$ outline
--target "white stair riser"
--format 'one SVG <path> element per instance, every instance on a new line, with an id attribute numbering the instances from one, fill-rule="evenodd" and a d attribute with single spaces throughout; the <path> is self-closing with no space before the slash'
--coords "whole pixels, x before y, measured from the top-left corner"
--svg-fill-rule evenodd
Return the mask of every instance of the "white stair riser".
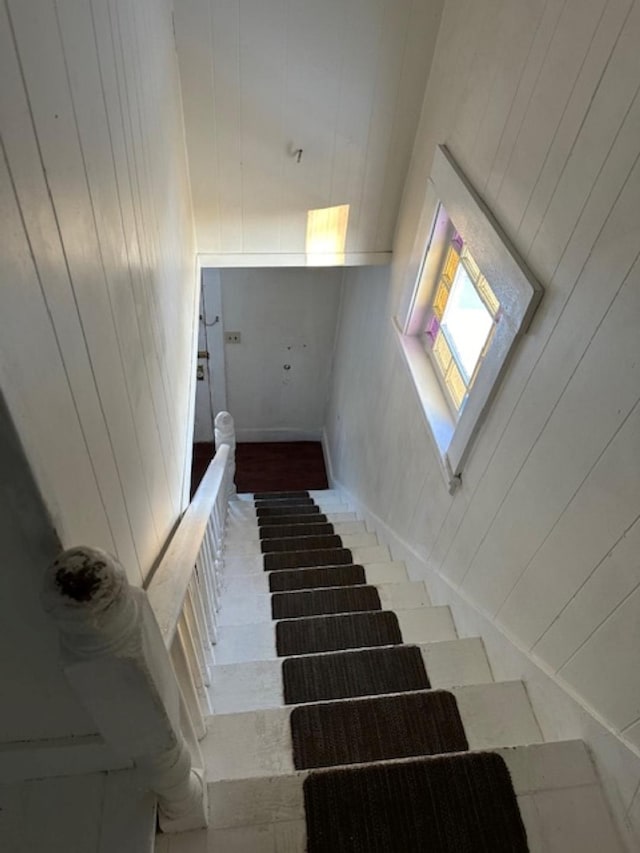
<path id="1" fill-rule="evenodd" d="M 208 733 L 202 745 L 210 781 L 294 773 L 290 721 L 292 706 L 210 717 L 208 721 Z M 470 749 L 485 749 L 541 742 L 542 737 L 523 686 L 521 682 L 502 682 L 450 688 L 450 692 L 455 695 Z"/>
<path id="2" fill-rule="evenodd" d="M 219 664 L 276 659 L 275 638 L 275 622 L 265 622 L 247 626 L 221 626 L 218 633 L 218 642 L 215 647 L 215 661 Z M 458 638 L 456 632 L 449 608 L 444 606 L 413 609 L 396 612 L 404 643 L 427 643 Z"/>
<path id="3" fill-rule="evenodd" d="M 246 557 L 239 557 L 226 554 L 224 559 L 225 571 L 229 575 L 251 573 L 260 573 L 264 572 L 264 562 L 262 556 Z M 391 556 L 387 546 L 378 545 L 376 546 L 354 547 L 352 550 L 352 555 L 353 563 L 360 564 L 391 561 Z"/>
<path id="4" fill-rule="evenodd" d="M 253 525 L 248 525 L 243 529 L 233 529 L 229 531 L 226 540 L 226 546 L 228 551 L 233 551 L 238 543 L 247 543 L 251 542 L 259 544 L 261 540 L 258 529 Z M 333 524 L 334 530 L 334 534 L 319 534 L 322 535 L 333 535 L 346 536 L 358 534 L 364 534 L 368 533 L 365 523 L 361 521 L 353 521 Z M 307 533 L 301 535 L 313 535 Z"/>
<path id="5" fill-rule="evenodd" d="M 250 778 L 209 782 L 210 819 L 212 828 L 219 828 L 304 819 L 303 783 L 309 771 L 295 771 L 290 774 L 261 778 Z M 495 750 L 507 763 L 516 794 L 520 796 L 596 785 L 598 780 L 584 744 L 580 741 L 567 741 L 551 744 L 538 744 Z"/>
<path id="6" fill-rule="evenodd" d="M 263 557 L 263 552 L 259 542 L 251 541 L 242 542 L 232 541 L 227 543 L 225 550 L 226 559 L 232 558 L 238 556 L 244 556 L 258 558 Z M 364 532 L 341 536 L 342 546 L 336 546 L 351 549 L 378 546 L 378 542 L 376 534 Z M 299 550 L 305 550 L 302 546 Z M 303 539 L 306 537 L 299 537 Z"/>
<path id="7" fill-rule="evenodd" d="M 228 593 L 225 597 L 218 616 L 218 625 L 251 625 L 272 620 L 271 594 L 251 594 L 246 592 L 235 596 Z M 407 582 L 384 585 L 377 585 L 377 589 L 383 610 L 409 609 L 430 606 L 430 602 L 425 585 L 421 582 Z"/>
<path id="8" fill-rule="evenodd" d="M 240 595 L 265 594 L 269 593 L 269 572 L 254 573 L 245 574 L 239 573 L 232 576 L 223 577 L 222 587 L 223 591 L 223 606 L 227 595 L 232 599 Z M 375 585 L 380 584 L 403 583 L 409 579 L 403 562 L 384 562 L 382 563 L 372 563 L 364 565 L 366 583 Z"/>
<path id="9" fill-rule="evenodd" d="M 214 666 L 212 670 L 212 681 L 209 693 L 213 714 L 227 714 L 283 706 L 282 659 Z M 422 644 L 420 648 L 432 688 L 440 689 L 469 684 L 478 684 L 492 681 L 492 676 L 482 642 L 479 638 L 466 638 L 429 644 Z"/>

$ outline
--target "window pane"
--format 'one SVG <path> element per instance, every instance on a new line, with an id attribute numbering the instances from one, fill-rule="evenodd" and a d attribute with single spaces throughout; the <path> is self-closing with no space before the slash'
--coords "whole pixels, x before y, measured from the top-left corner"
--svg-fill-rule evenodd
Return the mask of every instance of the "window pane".
<path id="1" fill-rule="evenodd" d="M 470 382 L 493 325 L 492 317 L 476 289 L 463 263 L 458 266 L 442 320 L 441 326 L 457 358 L 466 382 Z"/>

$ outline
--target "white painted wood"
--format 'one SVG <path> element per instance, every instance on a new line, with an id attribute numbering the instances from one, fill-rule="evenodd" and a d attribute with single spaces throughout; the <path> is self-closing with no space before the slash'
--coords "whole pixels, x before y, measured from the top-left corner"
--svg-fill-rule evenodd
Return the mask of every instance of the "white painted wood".
<path id="1" fill-rule="evenodd" d="M 129 585 L 122 567 L 105 552 L 87 548 L 76 548 L 63 552 L 49 568 L 44 578 L 43 602 L 59 630 L 63 671 L 71 686 L 90 713 L 106 743 L 118 754 L 133 762 L 145 784 L 158 798 L 161 825 L 168 831 L 203 827 L 207 825 L 207 808 L 202 759 L 169 657 L 145 593 Z"/>
<path id="2" fill-rule="evenodd" d="M 186 594 L 211 514 L 220 493 L 226 496 L 225 475 L 229 449 L 227 445 L 223 445 L 210 464 L 191 503 L 174 534 L 161 562 L 155 571 L 148 589 L 149 601 L 156 617 L 167 648 L 171 646 Z"/>
<path id="3" fill-rule="evenodd" d="M 16 2 L 2 10 L 2 120 L 5 157 L 21 219 L 13 231 L 11 257 L 19 260 L 24 239 L 29 242 L 29 263 L 15 270 L 12 301 L 3 300 L 2 364 L 12 366 L 2 383 L 41 488 L 66 546 L 84 540 L 116 552 L 138 585 L 146 577 L 181 509 L 184 461 L 188 454 L 190 366 L 192 357 L 195 259 L 183 132 L 169 8 L 163 1 L 144 0 L 133 14 L 125 3 L 78 4 L 71 0 L 56 4 L 43 0 L 27 8 Z M 29 411 L 46 403 L 47 396 L 58 399 L 45 423 Z M 21 352 L 32 336 L 40 351 Z M 12 211 L 3 198 L 3 217 Z"/>
<path id="4" fill-rule="evenodd" d="M 230 599 L 257 594 L 267 594 L 269 591 L 268 574 L 264 572 L 239 573 L 232 575 L 227 574 L 223 580 L 222 594 Z M 406 569 L 402 562 L 384 562 L 364 564 L 366 582 L 373 585 L 402 583 L 408 580 Z"/>
<path id="5" fill-rule="evenodd" d="M 231 714 L 219 714 L 208 719 L 208 734 L 202 744 L 207 770 L 208 783 L 294 773 L 290 720 L 292 706 Z M 522 685 L 517 682 L 452 688 L 471 749 L 480 749 L 522 745 L 541 742 L 541 735 Z"/>
<path id="6" fill-rule="evenodd" d="M 637 240 L 640 110 L 637 42 L 640 23 L 638 4 L 625 2 L 505 4 L 484 0 L 478 4 L 446 3 L 394 247 L 394 262 L 388 278 L 379 270 L 347 270 L 326 436 L 334 479 L 384 521 L 413 552 L 409 575 L 438 583 L 442 601 L 453 601 L 460 585 L 466 605 L 498 617 L 504 633 L 490 661 L 535 686 L 534 709 L 545 718 L 545 733 L 585 737 L 596 755 L 617 817 L 624 821 L 640 779 L 635 748 L 617 729 L 619 721 L 633 721 L 636 660 L 630 653 L 631 623 L 618 611 L 637 585 L 637 562 L 626 542 L 640 511 L 633 485 L 636 429 L 631 422 L 637 401 L 637 333 L 634 338 Z M 415 274 L 430 223 L 419 218 L 436 145 L 446 143 L 544 288 L 545 297 L 503 380 L 465 469 L 464 485 L 452 499 L 445 491 L 428 437 L 418 424 L 420 412 L 386 321 L 399 305 L 400 290 Z M 603 665 L 604 647 L 613 655 L 615 630 L 601 647 L 594 634 L 610 622 L 624 634 L 615 666 Z M 581 648 L 575 684 L 552 673 Z M 609 694 L 622 700 L 616 711 L 601 688 L 606 670 Z M 533 657 L 521 655 L 534 645 Z"/>
<path id="7" fill-rule="evenodd" d="M 217 664 L 228 664 L 252 661 L 262 661 L 276 658 L 275 637 L 275 624 L 271 620 L 244 625 L 220 625 L 215 655 Z M 428 643 L 457 639 L 456 630 L 448 608 L 435 606 L 396 611 L 404 643 Z"/>
<path id="8" fill-rule="evenodd" d="M 245 557 L 252 558 L 256 557 L 261 558 L 263 553 L 268 553 L 262 550 L 258 542 L 236 542 L 227 542 L 226 551 L 228 558 L 241 557 Z M 347 548 L 355 548 L 374 547 L 378 545 L 376 534 L 364 532 L 365 533 L 346 534 L 342 536 L 342 547 Z M 267 548 L 269 540 L 264 540 Z M 305 550 L 303 546 L 299 550 Z"/>
<path id="9" fill-rule="evenodd" d="M 249 590 L 240 591 L 238 587 L 234 590 L 227 587 L 221 605 L 218 621 L 218 625 L 251 625 L 270 621 L 272 617 L 271 595 L 262 593 L 254 594 Z M 406 610 L 430 606 L 430 601 L 425 586 L 422 582 L 389 583 L 376 585 L 383 610 Z"/>
<path id="10" fill-rule="evenodd" d="M 212 684 L 209 691 L 213 714 L 225 714 L 283 706 L 282 659 L 274 659 L 224 665 L 218 664 L 212 668 Z M 420 645 L 431 686 L 436 689 L 453 687 L 465 684 L 478 684 L 493 681 L 481 640 L 477 638 L 469 638 L 429 643 Z"/>
<path id="11" fill-rule="evenodd" d="M 179 625 L 170 652 L 171 660 L 196 736 L 200 740 L 206 735 L 206 725 L 202 706 L 196 686 L 184 639 Z"/>
<path id="12" fill-rule="evenodd" d="M 241 531 L 237 530 L 234 532 L 230 531 L 226 538 L 227 546 L 230 552 L 235 547 L 243 543 L 246 545 L 253 543 L 261 542 L 257 528 L 248 526 Z M 367 532 L 364 522 L 358 521 L 349 522 L 334 524 L 334 533 L 331 535 L 346 536 L 357 534 L 363 534 Z"/>

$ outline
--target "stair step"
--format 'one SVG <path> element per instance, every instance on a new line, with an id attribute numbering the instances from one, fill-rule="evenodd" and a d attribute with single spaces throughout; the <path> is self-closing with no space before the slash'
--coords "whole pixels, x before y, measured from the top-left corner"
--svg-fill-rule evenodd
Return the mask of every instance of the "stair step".
<path id="1" fill-rule="evenodd" d="M 413 756 L 422 756 L 465 751 L 469 748 L 454 694 L 450 691 L 421 690 L 415 691 L 307 704 L 293 709 L 290 718 L 294 765 L 296 769 L 305 769 L 366 763 Z"/>
<path id="2" fill-rule="evenodd" d="M 262 556 L 241 556 L 227 555 L 225 559 L 225 571 L 230 578 L 233 574 L 264 573 L 265 568 Z M 374 546 L 358 546 L 350 549 L 351 555 L 349 562 L 361 564 L 391 562 L 391 556 L 387 546 L 376 545 Z M 312 561 L 311 565 L 317 565 L 322 563 L 315 564 Z"/>
<path id="3" fill-rule="evenodd" d="M 333 524 L 326 522 L 315 524 L 275 525 L 270 525 L 265 527 L 261 527 L 259 531 L 259 536 L 264 550 L 273 541 L 288 540 L 294 538 L 331 535 L 341 535 L 336 533 Z"/>
<path id="4" fill-rule="evenodd" d="M 310 496 L 309 492 L 305 490 L 306 491 L 281 491 L 275 492 L 253 493 L 252 497 L 254 501 L 261 500 L 292 498 L 309 498 Z"/>
<path id="5" fill-rule="evenodd" d="M 228 593 L 224 596 L 218 618 L 218 625 L 249 625 L 272 622 L 272 595 L 267 593 L 256 594 L 249 590 L 243 590 L 239 585 L 237 594 Z M 378 592 L 382 609 L 389 610 L 403 609 L 408 610 L 431 605 L 424 582 L 405 582 L 374 585 Z M 268 573 L 268 577 L 281 574 L 281 572 Z M 300 572 L 315 570 L 299 569 Z"/>
<path id="6" fill-rule="evenodd" d="M 331 547 L 308 550 L 301 550 L 282 552 L 270 552 L 263 555 L 263 566 L 265 571 L 270 571 L 303 567 L 314 567 L 326 565 L 337 565 L 353 563 L 352 551 L 345 547 L 340 547 L 338 543 L 332 543 Z"/>
<path id="7" fill-rule="evenodd" d="M 410 850 L 437 850 L 441 853 L 458 853 L 462 850 L 528 852 L 525 830 L 507 768 L 502 757 L 492 753 L 461 753 L 454 755 L 440 755 L 387 766 L 376 764 L 312 773 L 303 785 L 309 853 L 329 853 L 340 849 L 354 853 L 405 853 Z"/>
<path id="8" fill-rule="evenodd" d="M 224 575 L 222 581 L 223 594 L 222 607 L 224 608 L 228 599 L 235 599 L 241 596 L 249 596 L 255 593 L 266 594 L 270 592 L 270 578 L 273 573 L 261 571 L 259 572 L 228 574 Z M 404 563 L 397 561 L 363 563 L 365 571 L 365 582 L 378 585 L 407 582 L 408 578 Z M 291 571 L 302 572 L 309 571 L 309 569 L 300 569 L 296 570 L 284 570 L 278 573 L 287 576 Z"/>
<path id="9" fill-rule="evenodd" d="M 284 658 L 282 669 L 282 678 L 284 701 L 286 705 L 397 693 L 427 689 L 431 687 L 419 646 L 399 645 L 393 646 Z"/>
<path id="10" fill-rule="evenodd" d="M 353 564 L 349 564 L 341 566 L 336 566 L 287 570 L 268 573 L 269 591 L 273 593 L 328 587 L 362 585 L 366 584 L 366 578 L 364 566 Z"/>
<path id="11" fill-rule="evenodd" d="M 211 707 L 214 713 L 230 713 L 284 706 L 282 670 L 283 662 L 288 658 L 274 658 L 269 660 L 253 661 L 230 664 L 217 664 L 212 667 L 211 685 L 209 691 Z M 493 680 L 482 642 L 479 638 L 465 638 L 418 644 L 431 685 L 434 689 L 489 682 Z M 358 654 L 357 650 L 336 653 L 336 655 Z M 384 647 L 379 647 L 377 651 L 384 651 Z M 300 660 L 308 659 L 303 655 Z"/>
<path id="12" fill-rule="evenodd" d="M 495 751 L 507 764 L 527 834 L 530 853 L 622 853 L 622 847 L 613 824 L 586 747 L 581 741 L 562 741 L 557 743 L 539 744 Z M 263 780 L 250 779 L 209 785 L 211 827 L 206 831 L 157 836 L 156 853 L 205 853 L 216 850 L 232 853 L 304 853 L 307 848 L 306 824 L 304 810 L 303 783 L 309 772 L 300 771 L 293 776 L 273 776 L 268 787 Z M 402 765 L 409 762 L 385 762 L 382 766 Z"/>
<path id="13" fill-rule="evenodd" d="M 351 511 L 338 513 L 324 512 L 313 514 L 280 515 L 262 519 L 259 530 L 255 516 L 249 518 L 236 514 L 229 514 L 227 520 L 227 537 L 232 539 L 244 534 L 258 541 L 260 537 L 259 532 L 269 526 L 287 524 L 310 524 L 331 522 L 335 524 L 353 522 L 358 522 L 357 514 Z"/>
<path id="14" fill-rule="evenodd" d="M 325 526 L 330 526 L 333 533 L 340 536 L 368 533 L 365 523 L 361 521 L 331 522 L 323 513 L 316 516 L 304 516 L 282 517 L 286 520 L 281 523 L 279 519 L 275 519 L 271 522 L 258 528 L 252 523 L 248 522 L 241 526 L 235 526 L 229 529 L 226 541 L 227 547 L 236 542 L 253 542 L 257 543 L 266 538 L 277 538 L 289 535 L 286 531 L 298 531 L 290 535 L 316 535 L 321 532 Z"/>
<path id="15" fill-rule="evenodd" d="M 206 763 L 209 781 L 226 781 L 254 778 L 268 778 L 274 775 L 291 774 L 295 772 L 292 748 L 290 718 L 295 705 L 279 708 L 208 717 L 208 732 L 201 744 Z M 525 690 L 521 682 L 498 682 L 494 683 L 449 688 L 456 700 L 470 749 L 486 749 L 541 742 L 542 738 Z M 347 699 L 342 702 L 360 701 Z M 404 697 L 411 694 L 397 694 Z"/>
<path id="16" fill-rule="evenodd" d="M 225 550 L 229 558 L 239 556 L 258 557 L 265 553 L 314 550 L 335 548 L 374 547 L 379 545 L 376 534 L 365 531 L 341 536 L 337 534 L 319 535 L 314 534 L 305 536 L 276 539 L 269 538 L 258 541 L 238 541 L 238 539 L 232 539 L 227 542 Z"/>
<path id="17" fill-rule="evenodd" d="M 353 511 L 351 507 L 343 501 L 331 498 L 317 501 L 312 504 L 302 504 L 282 503 L 277 506 L 263 507 L 256 508 L 253 503 L 245 502 L 235 502 L 230 504 L 228 510 L 228 517 L 249 520 L 254 520 L 281 515 L 305 515 L 330 512 L 334 513 L 349 512 Z"/>
<path id="18" fill-rule="evenodd" d="M 274 620 L 289 619 L 327 614 L 380 610 L 381 606 L 379 593 L 375 586 L 365 585 L 332 587 L 290 592 L 273 593 L 271 597 L 271 615 Z"/>
<path id="19" fill-rule="evenodd" d="M 218 633 L 218 642 L 215 647 L 215 658 L 217 663 L 224 664 L 272 659 L 276 658 L 275 625 L 273 621 L 247 625 L 220 625 Z M 427 643 L 458 638 L 456 632 L 449 608 L 443 606 L 396 610 L 403 642 L 408 643 Z"/>

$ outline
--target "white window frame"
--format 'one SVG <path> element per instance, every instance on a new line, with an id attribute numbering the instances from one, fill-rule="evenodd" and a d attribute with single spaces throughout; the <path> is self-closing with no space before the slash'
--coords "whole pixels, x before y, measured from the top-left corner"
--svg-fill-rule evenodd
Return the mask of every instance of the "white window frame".
<path id="1" fill-rule="evenodd" d="M 405 310 L 394 319 L 398 341 L 408 367 L 450 492 L 459 487 L 463 466 L 518 339 L 526 332 L 543 293 L 542 287 L 508 239 L 482 200 L 477 194 L 445 146 L 439 145 L 436 151 L 421 218 L 430 224 L 417 276 L 408 285 L 404 300 Z M 462 411 L 456 420 L 421 339 L 426 313 L 436 288 L 447 224 L 440 214 L 442 207 L 464 241 L 473 258 L 488 281 L 501 306 L 500 319 Z"/>

